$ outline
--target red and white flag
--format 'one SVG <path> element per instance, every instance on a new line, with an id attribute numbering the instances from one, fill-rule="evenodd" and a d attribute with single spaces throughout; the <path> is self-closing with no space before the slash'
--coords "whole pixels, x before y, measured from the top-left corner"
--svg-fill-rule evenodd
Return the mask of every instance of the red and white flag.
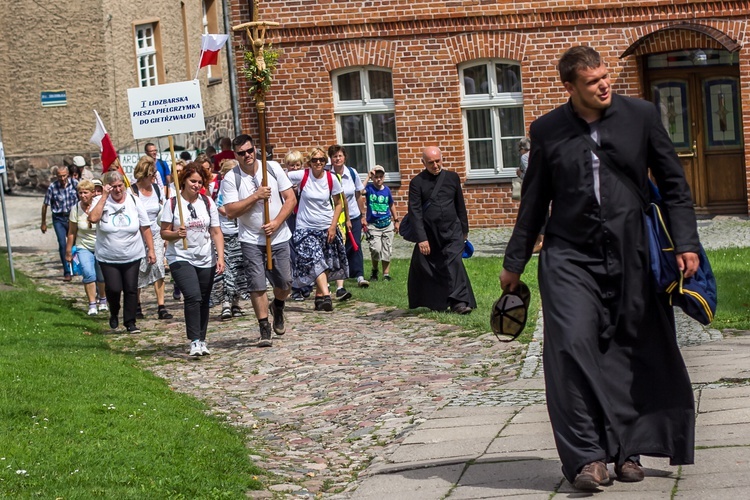
<path id="1" fill-rule="evenodd" d="M 117 153 L 114 147 L 110 137 L 105 128 L 99 115 L 96 110 L 94 110 L 96 121 L 95 131 L 89 142 L 100 147 L 102 166 L 102 172 L 107 172 L 118 157 Z"/>
<path id="2" fill-rule="evenodd" d="M 202 34 L 202 45 L 199 69 L 209 65 L 216 65 L 218 62 L 218 55 L 220 50 L 226 43 L 230 35 L 222 34 Z"/>

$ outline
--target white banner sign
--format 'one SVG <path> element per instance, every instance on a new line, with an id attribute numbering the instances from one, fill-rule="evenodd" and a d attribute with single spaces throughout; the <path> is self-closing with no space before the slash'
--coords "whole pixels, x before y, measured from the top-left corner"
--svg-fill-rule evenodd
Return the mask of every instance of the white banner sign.
<path id="1" fill-rule="evenodd" d="M 133 134 L 135 139 L 159 137 L 205 130 L 205 125 L 199 81 L 195 80 L 147 87 L 128 89 L 128 96 Z"/>

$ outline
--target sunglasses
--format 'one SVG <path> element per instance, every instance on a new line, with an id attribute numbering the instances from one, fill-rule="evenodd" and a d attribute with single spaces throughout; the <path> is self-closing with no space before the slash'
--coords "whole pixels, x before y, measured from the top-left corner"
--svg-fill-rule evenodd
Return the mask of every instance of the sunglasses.
<path id="1" fill-rule="evenodd" d="M 249 154 L 253 154 L 255 152 L 255 148 L 253 147 L 246 150 L 236 151 L 235 153 L 238 155 L 243 157 Z"/>
<path id="2" fill-rule="evenodd" d="M 326 162 L 326 158 L 323 158 L 315 157 L 310 159 L 310 163 L 324 163 Z"/>

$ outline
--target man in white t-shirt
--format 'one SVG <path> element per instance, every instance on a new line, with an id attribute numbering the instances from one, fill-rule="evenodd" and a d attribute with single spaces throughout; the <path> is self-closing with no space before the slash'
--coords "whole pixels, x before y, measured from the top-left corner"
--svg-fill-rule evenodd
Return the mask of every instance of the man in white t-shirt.
<path id="1" fill-rule="evenodd" d="M 268 316 L 269 305 L 266 289 L 266 278 L 273 287 L 274 300 L 272 305 L 273 329 L 277 335 L 283 335 L 285 331 L 283 311 L 284 302 L 290 293 L 292 279 L 289 241 L 292 235 L 285 221 L 293 211 L 296 199 L 291 183 L 279 164 L 271 161 L 267 162 L 267 186 L 263 186 L 263 177 L 261 163 L 256 157 L 256 149 L 250 136 L 242 133 L 232 141 L 234 153 L 241 167 L 227 172 L 221 184 L 221 193 L 227 217 L 238 220 L 239 236 L 253 308 L 259 323 L 261 337 L 258 347 L 270 347 L 272 334 Z M 271 238 L 272 270 L 266 270 L 267 255 L 266 239 Z M 264 223 L 264 203 L 269 204 L 269 223 Z"/>

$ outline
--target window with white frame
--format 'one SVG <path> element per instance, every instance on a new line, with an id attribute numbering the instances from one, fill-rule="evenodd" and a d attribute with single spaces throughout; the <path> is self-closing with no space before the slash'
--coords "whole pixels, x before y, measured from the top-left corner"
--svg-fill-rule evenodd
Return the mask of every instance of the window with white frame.
<path id="1" fill-rule="evenodd" d="M 157 73 L 157 55 L 155 39 L 155 23 L 136 25 L 135 30 L 136 53 L 139 84 L 140 87 L 154 86 L 158 84 Z"/>
<path id="2" fill-rule="evenodd" d="M 344 69 L 333 74 L 334 101 L 338 142 L 346 148 L 347 156 L 347 165 L 356 168 L 360 174 L 366 173 L 376 164 L 383 166 L 386 172 L 386 180 L 397 181 L 399 171 L 394 100 L 393 95 L 392 76 L 390 70 L 377 67 L 359 67 Z"/>
<path id="3" fill-rule="evenodd" d="M 483 60 L 469 62 L 459 68 L 462 93 L 461 100 L 467 156 L 468 177 L 476 179 L 513 177 L 520 164 L 520 157 L 517 146 L 519 140 L 525 136 L 522 86 L 519 62 L 500 60 Z"/>

